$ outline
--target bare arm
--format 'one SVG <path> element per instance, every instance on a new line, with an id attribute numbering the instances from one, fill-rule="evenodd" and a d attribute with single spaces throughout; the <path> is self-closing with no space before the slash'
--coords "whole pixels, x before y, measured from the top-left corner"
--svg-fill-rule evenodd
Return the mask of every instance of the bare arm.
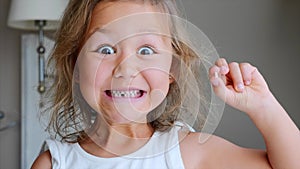
<path id="1" fill-rule="evenodd" d="M 255 67 L 247 63 L 237 64 L 239 63 L 233 63 L 227 64 L 226 59 L 219 59 L 216 63 L 210 70 L 211 81 L 215 92 L 221 98 L 228 104 L 246 113 L 252 120 L 262 134 L 266 144 L 267 150 L 267 156 L 273 169 L 282 169 L 286 168 L 291 169 L 297 169 L 300 165 L 300 135 L 297 127 L 290 118 L 287 113 L 278 102 L 270 91 L 264 79 Z"/>
<path id="2" fill-rule="evenodd" d="M 251 116 L 250 117 L 257 127 L 262 134 L 266 144 L 267 151 L 268 157 L 272 166 L 274 169 L 278 168 L 283 168 L 294 169 L 299 168 L 300 164 L 300 135 L 299 131 L 297 127 L 290 118 L 286 112 L 273 96 L 269 100 L 269 102 L 265 103 L 266 107 L 260 109 L 260 114 L 256 114 L 256 112 L 250 112 Z"/>
<path id="3" fill-rule="evenodd" d="M 180 144 L 181 150 L 181 154 L 184 162 L 185 168 L 209 169 L 213 169 L 218 168 L 223 169 L 271 169 L 267 156 L 266 152 L 261 150 L 249 149 L 243 148 L 231 143 L 224 139 L 217 136 L 210 136 L 208 140 L 204 143 L 200 143 L 199 140 L 200 133 L 190 133 Z"/>
<path id="4" fill-rule="evenodd" d="M 31 168 L 32 169 L 51 169 L 52 167 L 51 159 L 51 155 L 49 151 L 45 151 L 45 152 L 38 156 L 36 160 L 34 162 Z"/>

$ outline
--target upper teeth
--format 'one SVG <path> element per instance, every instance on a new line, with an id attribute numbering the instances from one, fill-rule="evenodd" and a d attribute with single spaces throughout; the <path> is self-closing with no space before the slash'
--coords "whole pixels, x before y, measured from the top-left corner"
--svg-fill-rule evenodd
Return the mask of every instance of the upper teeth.
<path id="1" fill-rule="evenodd" d="M 140 95 L 141 94 L 140 90 L 134 90 L 126 91 L 122 91 L 112 90 L 111 93 L 112 96 L 115 97 L 136 97 Z"/>

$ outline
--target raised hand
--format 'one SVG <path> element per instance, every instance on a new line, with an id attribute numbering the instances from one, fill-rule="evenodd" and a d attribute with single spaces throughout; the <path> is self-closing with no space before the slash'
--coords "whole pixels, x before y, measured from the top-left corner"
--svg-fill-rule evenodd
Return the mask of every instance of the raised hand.
<path id="1" fill-rule="evenodd" d="M 267 154 L 269 162 L 274 169 L 288 168 L 290 169 L 299 168 L 300 140 L 300 135 L 299 130 L 287 113 L 271 93 L 264 79 L 257 69 L 248 63 L 240 63 L 233 62 L 228 64 L 225 59 L 220 58 L 216 61 L 215 65 L 211 67 L 209 71 L 211 83 L 216 94 L 228 104 L 238 109 L 247 113 L 261 133 L 265 141 L 267 150 Z"/>
<path id="2" fill-rule="evenodd" d="M 210 80 L 212 84 L 214 90 L 216 94 L 228 104 L 231 106 L 247 113 L 253 113 L 257 110 L 264 108 L 272 101 L 274 101 L 273 95 L 271 93 L 264 79 L 257 69 L 257 68 L 248 63 L 239 63 L 233 62 L 228 64 L 224 58 L 221 58 L 216 61 L 215 65 L 210 68 Z"/>

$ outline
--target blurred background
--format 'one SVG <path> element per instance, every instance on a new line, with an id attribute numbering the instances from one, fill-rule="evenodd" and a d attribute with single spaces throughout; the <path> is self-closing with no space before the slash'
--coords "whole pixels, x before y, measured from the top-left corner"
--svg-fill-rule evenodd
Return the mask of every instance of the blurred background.
<path id="1" fill-rule="evenodd" d="M 299 128 L 300 124 L 299 102 L 300 86 L 300 5 L 299 0 L 218 0 L 182 0 L 185 11 L 186 18 L 204 32 L 216 47 L 220 56 L 225 58 L 229 61 L 248 62 L 258 67 L 266 79 L 272 91 L 277 98 L 286 109 Z M 0 0 L 0 108 L 7 116 L 16 117 L 15 119 L 21 119 L 20 115 L 21 109 L 21 35 L 26 34 L 31 32 L 12 29 L 7 26 L 7 20 L 10 4 L 10 0 Z M 243 113 L 226 106 L 221 122 L 215 133 L 241 146 L 255 148 L 264 148 L 263 140 L 258 131 L 247 116 Z M 20 168 L 21 140 L 21 125 L 18 124 L 14 127 L 0 131 L 0 169 L 15 169 Z"/>
<path id="2" fill-rule="evenodd" d="M 256 66 L 266 79 L 273 93 L 285 108 L 291 117 L 297 124 L 300 127 L 299 97 L 300 93 L 300 28 L 300 0 L 294 0 L 230 0 L 184 0 L 185 12 L 188 20 L 192 22 L 206 34 L 215 46 L 220 56 L 225 58 L 229 61 L 248 62 Z M 245 114 L 235 110 L 228 106 L 226 106 L 221 122 L 215 133 L 215 134 L 223 137 L 239 145 L 248 147 L 259 148 L 264 148 L 264 143 L 260 134 L 256 128 Z"/>

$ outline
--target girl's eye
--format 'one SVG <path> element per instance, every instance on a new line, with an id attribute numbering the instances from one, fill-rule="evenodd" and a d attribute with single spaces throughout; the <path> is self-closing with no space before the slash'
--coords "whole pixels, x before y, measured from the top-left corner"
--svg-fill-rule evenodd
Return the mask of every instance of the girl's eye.
<path id="1" fill-rule="evenodd" d="M 155 53 L 153 49 L 150 47 L 143 47 L 138 50 L 138 54 L 143 55 L 151 55 Z"/>
<path id="2" fill-rule="evenodd" d="M 116 53 L 115 49 L 113 47 L 106 45 L 104 46 L 103 46 L 98 49 L 97 50 L 98 53 L 107 55 L 114 54 Z"/>

